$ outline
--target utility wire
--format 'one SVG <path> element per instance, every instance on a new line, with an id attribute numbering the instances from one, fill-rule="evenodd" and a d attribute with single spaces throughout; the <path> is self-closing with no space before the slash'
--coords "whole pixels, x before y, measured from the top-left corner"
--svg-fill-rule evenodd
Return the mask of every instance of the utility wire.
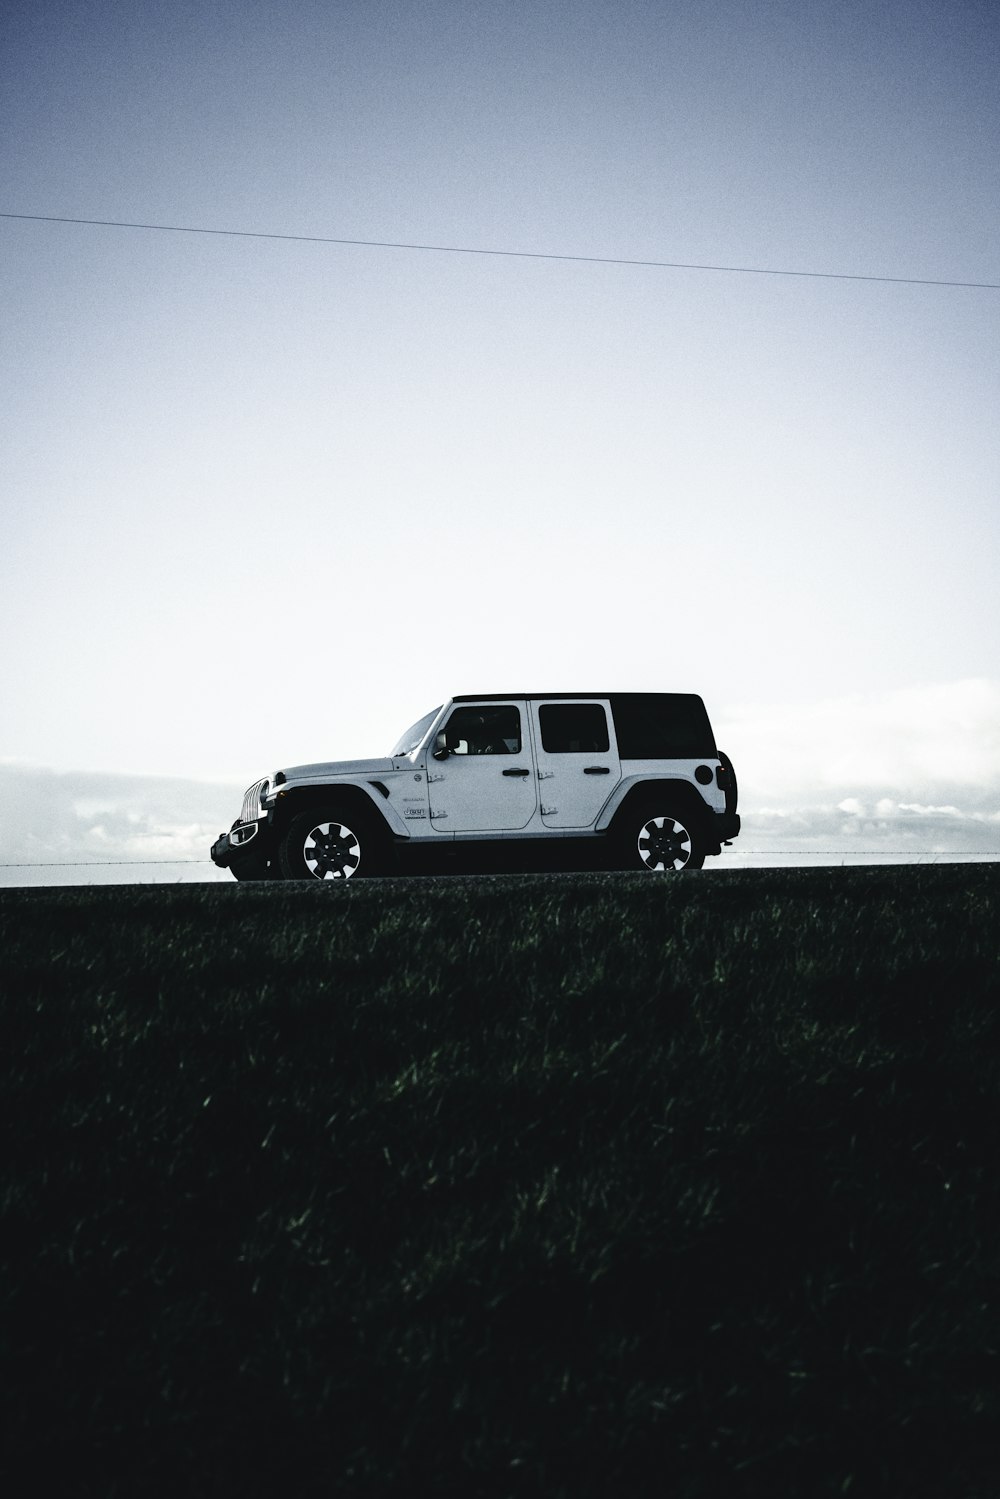
<path id="1" fill-rule="evenodd" d="M 206 864 L 213 861 L 206 859 L 181 858 L 173 860 L 106 860 L 84 861 L 42 861 L 7 863 L 0 863 L 0 869 L 27 868 L 113 867 L 126 867 L 151 865 Z"/>
<path id="2" fill-rule="evenodd" d="M 983 851 L 967 850 L 942 851 L 888 850 L 848 850 L 840 849 L 826 850 L 734 849 L 729 851 L 732 857 L 763 857 L 778 856 L 803 858 L 825 856 L 845 858 L 866 857 L 904 857 L 917 860 L 933 858 L 957 857 L 976 859 L 1000 859 L 1000 853 L 996 850 Z M 153 865 L 206 864 L 214 861 L 206 859 L 181 858 L 177 859 L 136 860 L 59 861 L 0 863 L 0 869 L 31 868 L 127 867 Z"/>
<path id="3" fill-rule="evenodd" d="M 783 268 L 773 268 L 681 262 L 449 245 L 371 240 L 167 224 L 155 224 L 48 215 L 20 214 L 0 211 L 2 219 L 228 237 L 452 254 L 636 267 L 779 277 L 791 277 L 921 286 L 1000 290 L 1000 284 L 944 279 L 845 273 Z"/>

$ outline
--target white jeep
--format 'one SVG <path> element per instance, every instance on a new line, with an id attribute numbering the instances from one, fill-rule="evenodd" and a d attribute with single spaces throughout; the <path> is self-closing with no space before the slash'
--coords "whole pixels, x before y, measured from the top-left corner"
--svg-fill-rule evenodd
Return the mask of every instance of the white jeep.
<path id="1" fill-rule="evenodd" d="M 339 880 L 418 867 L 447 868 L 441 852 L 464 856 L 462 868 L 609 867 L 661 873 L 696 868 L 738 835 L 737 787 L 731 761 L 719 750 L 701 697 L 673 693 L 461 695 L 432 710 L 405 732 L 386 759 L 312 763 L 279 770 L 248 788 L 238 820 L 212 845 L 212 859 L 240 880 L 270 878 Z"/>

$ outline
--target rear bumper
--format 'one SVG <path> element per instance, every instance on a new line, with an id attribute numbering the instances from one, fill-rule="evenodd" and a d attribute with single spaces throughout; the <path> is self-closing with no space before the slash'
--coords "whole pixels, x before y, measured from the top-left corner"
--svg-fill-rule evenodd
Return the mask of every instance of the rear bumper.
<path id="1" fill-rule="evenodd" d="M 708 852 L 720 853 L 722 844 L 734 839 L 739 835 L 741 824 L 740 815 L 734 812 L 713 813 L 709 832 L 712 845 Z"/>

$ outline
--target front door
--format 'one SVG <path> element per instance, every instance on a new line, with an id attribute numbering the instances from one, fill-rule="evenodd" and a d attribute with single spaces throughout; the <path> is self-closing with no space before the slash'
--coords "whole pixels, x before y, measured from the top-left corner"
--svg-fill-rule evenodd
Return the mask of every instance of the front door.
<path id="1" fill-rule="evenodd" d="M 582 829 L 592 826 L 613 788 L 621 778 L 620 760 L 609 729 L 609 705 L 607 701 L 582 700 L 550 702 L 540 701 L 530 704 L 536 751 L 542 822 L 549 827 Z"/>
<path id="2" fill-rule="evenodd" d="M 537 806 L 537 787 L 526 718 L 527 703 L 517 700 L 500 703 L 494 701 L 455 705 L 442 729 L 443 741 L 449 752 L 446 759 L 428 759 L 431 828 L 443 834 L 521 830 L 531 819 Z"/>

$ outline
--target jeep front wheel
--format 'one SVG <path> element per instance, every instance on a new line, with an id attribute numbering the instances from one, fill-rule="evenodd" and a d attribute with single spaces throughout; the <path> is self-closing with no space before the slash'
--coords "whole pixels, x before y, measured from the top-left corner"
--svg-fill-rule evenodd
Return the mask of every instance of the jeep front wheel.
<path id="1" fill-rule="evenodd" d="M 618 838 L 622 868 L 653 873 L 671 872 L 703 867 L 705 855 L 690 818 L 670 809 L 654 806 L 636 812 L 625 819 Z"/>
<path id="2" fill-rule="evenodd" d="M 340 881 L 376 873 L 379 864 L 380 840 L 367 821 L 329 809 L 313 809 L 293 817 L 280 844 L 279 861 L 283 877 L 287 879 L 315 879 Z"/>

